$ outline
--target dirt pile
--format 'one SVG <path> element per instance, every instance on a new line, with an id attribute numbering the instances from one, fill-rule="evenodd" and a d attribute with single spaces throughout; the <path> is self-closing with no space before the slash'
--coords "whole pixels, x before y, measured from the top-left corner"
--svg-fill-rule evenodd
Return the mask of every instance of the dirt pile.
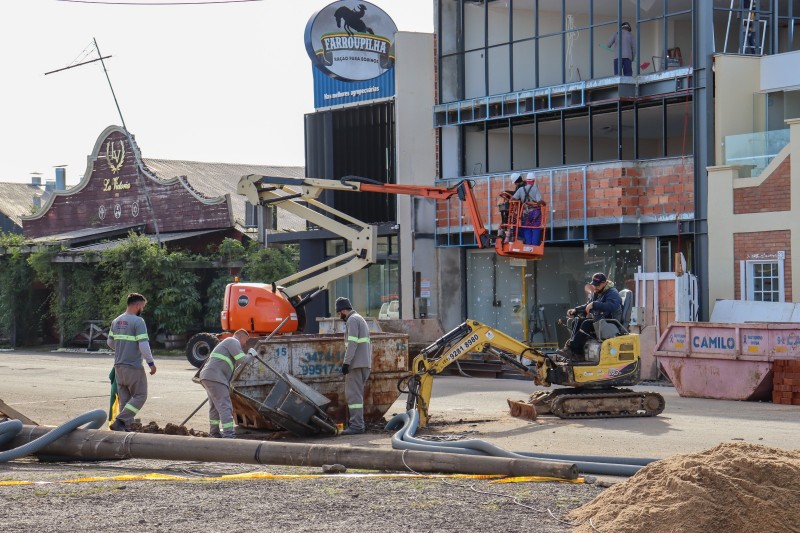
<path id="1" fill-rule="evenodd" d="M 657 532 L 706 533 L 712 531 L 727 531 L 800 532 L 800 450 L 789 451 L 746 443 L 724 443 L 702 452 L 676 455 L 649 465 L 625 482 L 613 486 L 588 503 L 568 514 L 569 520 L 581 524 L 574 530 L 578 533 L 607 532 L 623 533 L 642 532 Z"/>
<path id="2" fill-rule="evenodd" d="M 145 425 L 135 423 L 131 424 L 129 430 L 136 432 L 155 434 L 176 435 L 188 436 L 209 437 L 208 433 L 169 423 L 162 429 L 156 422 L 152 421 Z"/>

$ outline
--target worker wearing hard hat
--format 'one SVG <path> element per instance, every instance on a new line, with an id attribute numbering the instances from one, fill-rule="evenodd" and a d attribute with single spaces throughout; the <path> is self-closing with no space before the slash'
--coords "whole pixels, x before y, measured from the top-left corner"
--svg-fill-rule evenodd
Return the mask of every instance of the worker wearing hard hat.
<path id="1" fill-rule="evenodd" d="M 249 337 L 248 331 L 239 328 L 232 336 L 223 340 L 215 347 L 199 373 L 200 384 L 205 388 L 208 396 L 209 406 L 210 436 L 215 437 L 232 438 L 236 437 L 234 421 L 230 396 L 230 384 L 233 379 L 235 370 L 242 368 L 253 359 L 255 352 L 252 347 L 246 356 L 243 352 L 243 348 Z"/>
<path id="2" fill-rule="evenodd" d="M 348 428 L 343 431 L 341 435 L 351 435 L 364 433 L 365 429 L 364 414 L 364 389 L 371 370 L 372 356 L 372 349 L 369 328 L 364 318 L 353 310 L 349 299 L 340 296 L 335 303 L 335 310 L 346 323 L 345 342 L 346 346 L 344 359 L 341 370 L 345 377 L 345 399 L 348 405 L 349 417 Z"/>
<path id="3" fill-rule="evenodd" d="M 541 206 L 546 205 L 544 201 L 541 193 L 535 183 L 535 176 L 533 172 L 528 172 L 525 177 L 525 185 L 521 186 L 513 195 L 512 200 L 517 200 L 523 202 L 524 206 L 522 224 L 522 230 L 523 240 L 525 244 L 537 245 L 541 244 L 542 236 L 542 219 Z"/>
<path id="4" fill-rule="evenodd" d="M 542 203 L 543 201 L 541 193 L 535 183 L 535 176 L 533 172 L 528 172 L 525 177 L 525 184 L 518 188 L 512 197 L 512 199 L 524 202 L 538 202 Z"/>
<path id="5" fill-rule="evenodd" d="M 505 237 L 506 233 L 506 229 L 508 222 L 509 206 L 510 206 L 509 202 L 513 196 L 520 188 L 524 186 L 525 182 L 520 173 L 512 173 L 510 178 L 515 188 L 516 189 L 503 191 L 499 196 L 501 201 L 498 205 L 498 209 L 501 216 L 501 228 L 499 231 L 498 236 L 501 238 Z"/>

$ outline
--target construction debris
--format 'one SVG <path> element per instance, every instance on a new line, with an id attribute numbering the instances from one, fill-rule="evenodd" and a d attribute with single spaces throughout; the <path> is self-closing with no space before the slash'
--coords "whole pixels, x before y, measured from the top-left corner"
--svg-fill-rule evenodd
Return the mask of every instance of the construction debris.
<path id="1" fill-rule="evenodd" d="M 188 428 L 186 426 L 167 423 L 165 427 L 161 428 L 156 422 L 152 421 L 145 425 L 138 423 L 132 423 L 129 429 L 133 432 L 153 434 L 176 435 L 204 437 L 210 437 L 209 433 Z"/>
<path id="2" fill-rule="evenodd" d="M 772 364 L 773 375 L 772 402 L 777 404 L 792 405 L 800 405 L 800 388 L 797 387 L 799 383 L 796 376 L 800 376 L 800 360 L 782 359 L 775 359 Z"/>
<path id="3" fill-rule="evenodd" d="M 724 443 L 702 452 L 676 455 L 649 465 L 625 482 L 609 488 L 592 501 L 568 514 L 569 520 L 577 525 L 575 533 L 591 533 L 595 531 L 626 533 L 645 531 L 679 531 L 683 533 L 703 533 L 711 531 L 798 531 L 800 516 L 800 450 L 791 451 L 746 443 Z"/>
<path id="4" fill-rule="evenodd" d="M 321 467 L 323 473 L 328 474 L 335 474 L 344 473 L 348 470 L 344 465 L 338 464 L 323 464 Z"/>
<path id="5" fill-rule="evenodd" d="M 4 402 L 0 399 L 0 418 L 6 417 L 10 419 L 15 419 L 20 420 L 23 424 L 32 425 L 37 425 L 39 424 L 27 417 Z"/>

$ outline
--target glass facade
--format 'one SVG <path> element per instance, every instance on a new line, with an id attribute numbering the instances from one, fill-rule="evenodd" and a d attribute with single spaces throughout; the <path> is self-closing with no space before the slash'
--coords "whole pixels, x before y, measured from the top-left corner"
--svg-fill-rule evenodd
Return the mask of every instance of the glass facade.
<path id="1" fill-rule="evenodd" d="M 630 23 L 634 54 L 632 76 L 657 78 L 663 71 L 691 70 L 694 49 L 693 32 L 694 17 L 691 0 L 510 0 L 506 2 L 477 2 L 461 0 L 441 0 L 438 29 L 441 45 L 439 52 L 439 104 L 485 99 L 487 103 L 437 117 L 437 125 L 456 124 L 464 155 L 457 166 L 442 162 L 442 178 L 598 162 L 693 155 L 694 104 L 689 84 L 678 82 L 672 90 L 645 97 L 623 94 L 617 86 L 629 82 L 614 75 L 614 64 L 622 59 L 623 49 L 610 43 L 624 21 Z M 527 114 L 519 111 L 526 103 L 526 92 L 545 88 L 559 95 L 547 102 L 546 109 Z M 594 101 L 584 101 L 586 89 L 574 86 L 595 80 L 609 85 L 608 96 Z M 443 139 L 443 154 L 451 138 Z"/>
<path id="2" fill-rule="evenodd" d="M 387 302 L 397 301 L 399 297 L 399 243 L 396 235 L 378 237 L 376 263 L 349 276 L 335 281 L 333 295 L 348 297 L 355 309 L 363 316 L 378 318 L 382 305 Z M 326 241 L 326 258 L 330 258 L 345 252 L 345 241 L 338 239 Z M 335 298 L 329 298 L 330 312 L 331 316 L 335 316 L 334 304 Z"/>
<path id="3" fill-rule="evenodd" d="M 641 246 L 637 243 L 594 243 L 581 246 L 568 246 L 548 249 L 546 256 L 540 261 L 528 263 L 523 277 L 520 267 L 511 264 L 491 251 L 471 251 L 467 257 L 467 290 L 469 294 L 467 316 L 497 328 L 517 338 L 523 338 L 524 324 L 526 320 L 528 336 L 532 342 L 563 345 L 569 335 L 567 328 L 559 324 L 559 319 L 565 317 L 567 310 L 586 301 L 588 296 L 586 285 L 594 272 L 604 272 L 618 289 L 634 289 L 634 276 L 642 262 Z"/>
<path id="4" fill-rule="evenodd" d="M 714 24 L 715 50 L 719 53 L 766 55 L 800 50 L 800 0 L 713 0 L 714 11 L 713 18 Z"/>
<path id="5" fill-rule="evenodd" d="M 478 2 L 467 0 L 441 0 L 438 33 L 441 37 L 440 60 L 440 103 L 605 77 L 614 75 L 614 58 L 621 58 L 622 51 L 608 44 L 624 21 L 630 23 L 636 52 L 633 68 L 633 75 L 656 72 L 690 64 L 693 56 L 692 0 L 650 0 L 642 2 L 634 0 L 511 0 L 504 2 Z"/>

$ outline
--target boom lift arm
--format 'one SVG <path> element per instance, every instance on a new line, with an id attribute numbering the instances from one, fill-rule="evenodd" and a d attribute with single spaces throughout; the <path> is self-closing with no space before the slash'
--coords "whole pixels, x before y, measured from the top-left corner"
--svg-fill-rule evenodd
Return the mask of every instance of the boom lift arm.
<path id="1" fill-rule="evenodd" d="M 345 176 L 339 181 L 311 178 L 290 178 L 249 175 L 240 179 L 237 192 L 246 196 L 253 205 L 281 202 L 299 199 L 316 207 L 324 205 L 316 200 L 325 190 L 364 192 L 372 192 L 389 194 L 414 196 L 439 200 L 446 200 L 456 195 L 465 204 L 471 220 L 477 243 L 480 248 L 487 248 L 493 246 L 487 229 L 486 229 L 475 197 L 472 190 L 472 183 L 466 180 L 461 181 L 453 187 L 444 187 L 413 185 L 383 184 L 357 176 Z M 367 225 L 326 206 L 325 210 L 356 224 Z M 324 224 L 318 225 L 342 235 L 338 230 Z M 295 213 L 302 217 L 307 218 L 303 213 Z"/>
<path id="2" fill-rule="evenodd" d="M 241 177 L 237 185 L 237 193 L 246 196 L 252 205 L 279 204 L 281 208 L 347 240 L 349 250 L 340 255 L 272 283 L 268 299 L 275 301 L 285 298 L 298 313 L 307 302 L 334 281 L 354 273 L 375 262 L 377 251 L 377 228 L 326 205 L 318 200 L 323 191 L 330 190 L 379 193 L 414 196 L 444 201 L 455 196 L 464 203 L 471 219 L 478 248 L 494 247 L 498 255 L 534 260 L 542 258 L 544 245 L 543 238 L 537 246 L 522 243 L 521 202 L 510 202 L 516 216 L 508 216 L 515 222 L 504 223 L 504 230 L 514 238 L 493 238 L 485 227 L 471 181 L 463 180 L 453 187 L 385 184 L 354 176 L 346 176 L 339 181 L 310 178 L 277 177 L 252 174 Z M 223 330 L 233 327 L 224 311 L 222 316 Z M 263 333 L 268 331 L 257 327 L 251 318 L 250 329 Z M 291 322 L 290 327 L 302 329 L 301 320 Z M 278 302 L 281 315 L 287 311 L 286 305 Z M 539 227 L 544 228 L 544 210 Z"/>
<path id="3" fill-rule="evenodd" d="M 455 196 L 464 203 L 471 219 L 478 246 L 482 248 L 495 246 L 497 254 L 536 260 L 542 256 L 543 242 L 538 246 L 522 246 L 518 231 L 511 232 L 518 237 L 508 239 L 492 238 L 484 226 L 477 201 L 474 195 L 472 182 L 465 180 L 450 188 L 376 183 L 361 177 L 348 176 L 339 181 L 305 178 L 277 177 L 251 174 L 241 177 L 236 190 L 254 205 L 277 204 L 283 209 L 347 241 L 347 251 L 337 256 L 271 283 L 231 283 L 226 288 L 220 320 L 223 331 L 234 331 L 242 327 L 255 336 L 270 334 L 285 316 L 290 316 L 284 332 L 302 331 L 305 326 L 304 305 L 335 281 L 352 274 L 375 262 L 377 254 L 377 227 L 360 221 L 319 201 L 322 191 L 329 190 L 401 194 L 441 200 L 446 200 Z M 198 364 L 200 357 L 189 356 L 193 364 Z"/>
<path id="4" fill-rule="evenodd" d="M 278 204 L 283 209 L 304 219 L 345 239 L 349 245 L 349 251 L 279 280 L 274 284 L 284 287 L 283 292 L 290 298 L 308 294 L 313 295 L 326 288 L 328 284 L 358 271 L 375 262 L 377 251 L 377 228 L 372 225 L 362 222 L 317 200 L 322 188 L 302 187 L 298 190 L 287 187 L 301 185 L 308 179 L 300 178 L 284 178 L 255 175 L 246 175 L 241 178 L 237 186 L 238 193 L 246 196 L 249 202 L 254 205 Z M 323 214 L 328 213 L 350 223 L 345 224 Z"/>

